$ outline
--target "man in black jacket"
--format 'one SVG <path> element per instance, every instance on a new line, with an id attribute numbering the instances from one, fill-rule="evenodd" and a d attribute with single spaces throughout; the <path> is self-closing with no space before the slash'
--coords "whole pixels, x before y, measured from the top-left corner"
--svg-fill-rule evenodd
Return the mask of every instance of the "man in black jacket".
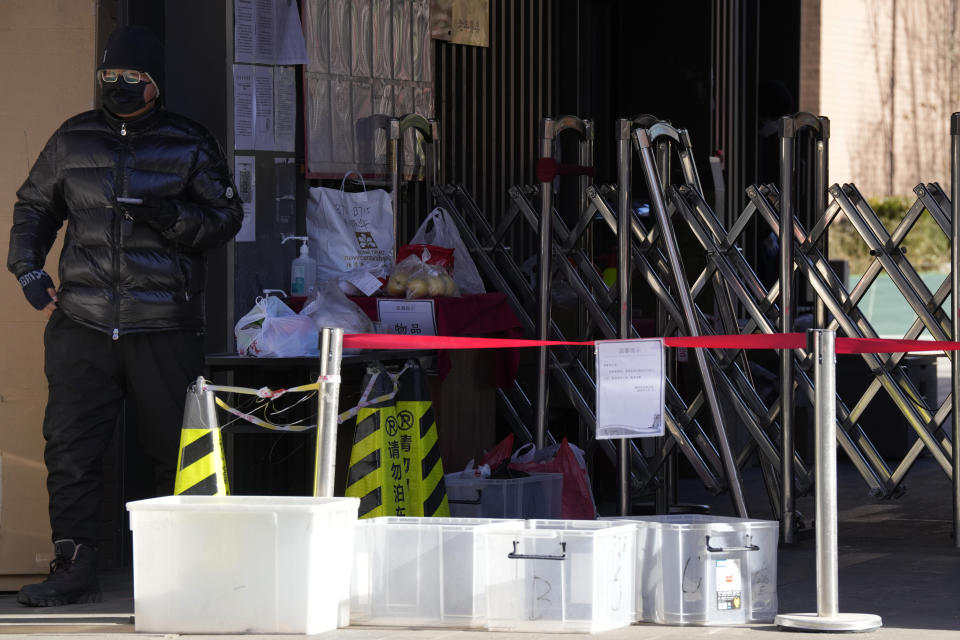
<path id="1" fill-rule="evenodd" d="M 164 87 L 162 44 L 142 27 L 124 27 L 110 35 L 97 74 L 104 108 L 79 114 L 64 123 L 45 146 L 16 197 L 7 268 L 17 276 L 28 302 L 49 315 L 44 340 L 49 396 L 43 425 L 50 516 L 55 553 L 50 576 L 42 583 L 24 586 L 17 601 L 33 607 L 99 600 L 100 592 L 95 572 L 102 484 L 101 463 L 124 400 L 135 410 L 141 441 L 157 468 L 158 492 L 172 493 L 186 390 L 202 370 L 206 251 L 227 243 L 239 230 L 243 212 L 223 152 L 211 134 L 200 125 L 163 109 L 159 102 Z M 59 266 L 59 290 L 44 269 L 46 257 L 63 223 L 67 223 Z"/>

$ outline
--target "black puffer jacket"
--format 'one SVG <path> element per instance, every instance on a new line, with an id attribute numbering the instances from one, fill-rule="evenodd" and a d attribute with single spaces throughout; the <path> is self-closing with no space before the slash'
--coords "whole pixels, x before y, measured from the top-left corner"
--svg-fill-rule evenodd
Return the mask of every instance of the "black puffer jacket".
<path id="1" fill-rule="evenodd" d="M 135 120 L 124 121 L 103 110 L 85 112 L 65 122 L 49 140 L 16 197 L 7 268 L 17 275 L 42 268 L 59 228 L 68 221 L 59 268 L 59 307 L 73 320 L 117 337 L 126 333 L 174 329 L 200 329 L 204 323 L 205 251 L 226 244 L 238 231 L 242 221 L 242 208 L 220 145 L 203 126 L 158 107 Z M 178 215 L 175 223 L 161 233 L 148 224 L 126 221 L 116 202 L 117 197 L 167 199 L 175 204 Z"/>

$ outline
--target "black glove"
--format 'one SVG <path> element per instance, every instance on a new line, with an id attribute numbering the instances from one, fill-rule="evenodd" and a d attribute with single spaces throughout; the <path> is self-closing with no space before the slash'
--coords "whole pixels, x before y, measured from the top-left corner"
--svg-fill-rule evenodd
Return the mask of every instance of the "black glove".
<path id="1" fill-rule="evenodd" d="M 50 295 L 48 289 L 55 288 L 52 280 L 46 272 L 38 269 L 30 271 L 18 276 L 18 281 L 23 290 L 25 296 L 32 306 L 39 310 L 44 309 L 52 300 Z"/>
<path id="2" fill-rule="evenodd" d="M 175 204 L 170 199 L 148 198 L 143 200 L 142 204 L 118 203 L 117 207 L 136 222 L 148 224 L 156 230 L 162 232 L 173 226 L 177 219 L 179 214 Z"/>

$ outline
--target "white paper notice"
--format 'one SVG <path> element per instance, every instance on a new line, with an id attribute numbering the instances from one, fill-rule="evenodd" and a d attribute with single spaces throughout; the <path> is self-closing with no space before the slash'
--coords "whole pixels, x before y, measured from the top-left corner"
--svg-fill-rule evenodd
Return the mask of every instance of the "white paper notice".
<path id="1" fill-rule="evenodd" d="M 371 296 L 384 285 L 378 278 L 367 272 L 363 271 L 345 276 L 345 278 L 366 296 Z"/>
<path id="2" fill-rule="evenodd" d="M 377 298 L 379 322 L 383 333 L 403 335 L 436 335 L 435 309 L 433 300 L 414 300 Z"/>
<path id="3" fill-rule="evenodd" d="M 254 149 L 255 137 L 254 71 L 253 65 L 237 64 L 233 66 L 234 80 L 234 149 L 238 150 L 242 149 L 247 150 Z"/>
<path id="4" fill-rule="evenodd" d="M 274 88 L 273 67 L 261 66 L 254 66 L 255 122 L 255 133 L 254 150 L 273 151 L 275 143 L 274 124 Z"/>
<path id="5" fill-rule="evenodd" d="M 255 40 L 256 36 L 254 10 L 254 0 L 234 0 L 234 15 L 235 33 L 234 37 L 235 47 L 235 62 L 242 63 L 250 63 L 255 62 Z"/>
<path id="6" fill-rule="evenodd" d="M 596 346 L 597 388 L 596 395 L 596 439 L 607 439 L 662 436 L 664 432 L 664 355 L 662 338 L 641 340 L 625 340 L 597 341 Z"/>
<path id="7" fill-rule="evenodd" d="M 299 15 L 298 4 L 295 0 L 276 0 L 276 13 L 277 35 L 276 52 L 274 63 L 280 65 L 307 64 L 309 61 Z"/>
<path id="8" fill-rule="evenodd" d="M 255 62 L 263 64 L 274 64 L 276 57 L 276 11 L 275 0 L 255 0 Z"/>
<path id="9" fill-rule="evenodd" d="M 296 85 L 295 68 L 291 66 L 279 66 L 274 69 L 274 97 L 275 151 L 293 153 L 295 149 L 296 117 Z"/>
<path id="10" fill-rule="evenodd" d="M 296 235 L 296 170 L 295 157 L 275 157 L 274 162 L 275 200 L 275 221 L 276 229 L 289 235 Z"/>
<path id="11" fill-rule="evenodd" d="M 255 158 L 251 156 L 235 156 L 235 181 L 240 197 L 243 202 L 243 220 L 241 229 L 234 239 L 239 242 L 256 242 L 255 213 L 256 192 L 255 177 Z"/>

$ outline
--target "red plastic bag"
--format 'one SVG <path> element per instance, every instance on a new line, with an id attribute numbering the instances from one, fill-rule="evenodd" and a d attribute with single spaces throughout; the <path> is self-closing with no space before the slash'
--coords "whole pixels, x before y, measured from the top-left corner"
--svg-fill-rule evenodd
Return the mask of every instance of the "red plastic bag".
<path id="1" fill-rule="evenodd" d="M 514 438 L 514 434 L 511 433 L 491 450 L 484 455 L 477 466 L 489 465 L 490 469 L 495 469 L 500 467 L 505 461 L 509 460 L 513 451 Z"/>
<path id="2" fill-rule="evenodd" d="M 414 255 L 422 259 L 425 250 L 429 252 L 429 256 L 424 263 L 443 267 L 448 274 L 452 275 L 454 271 L 454 249 L 445 247 L 428 244 L 410 244 L 399 247 L 397 253 L 396 260 L 397 264 L 410 255 Z"/>
<path id="3" fill-rule="evenodd" d="M 511 463 L 508 468 L 528 472 L 546 472 L 563 474 L 562 503 L 562 519 L 596 519 L 595 503 L 588 482 L 585 469 L 581 465 L 565 437 L 559 445 L 554 456 L 548 460 L 531 462 Z"/>

